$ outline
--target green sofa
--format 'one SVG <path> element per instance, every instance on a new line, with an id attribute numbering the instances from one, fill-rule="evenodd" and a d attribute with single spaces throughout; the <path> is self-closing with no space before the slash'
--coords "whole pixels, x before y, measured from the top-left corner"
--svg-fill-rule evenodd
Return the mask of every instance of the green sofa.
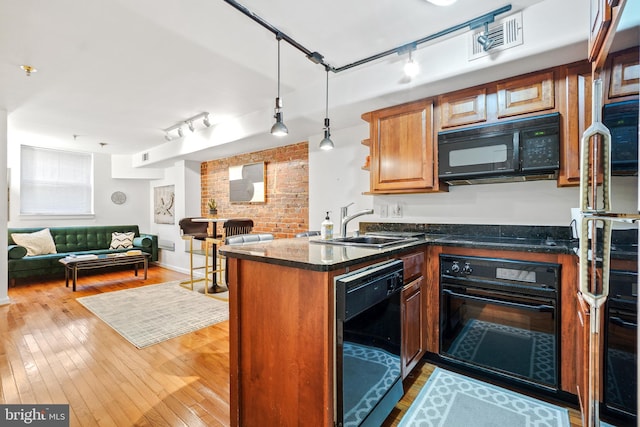
<path id="1" fill-rule="evenodd" d="M 60 275 L 64 274 L 64 266 L 58 260 L 72 254 L 104 254 L 118 252 L 124 252 L 131 249 L 138 249 L 151 254 L 150 261 L 158 261 L 158 241 L 156 235 L 141 234 L 137 225 L 111 225 L 107 226 L 92 226 L 48 227 L 56 247 L 57 254 L 26 256 L 26 249 L 16 244 L 12 238 L 12 233 L 33 233 L 44 229 L 46 227 L 32 228 L 8 228 L 8 277 L 11 285 L 15 284 L 15 279 L 42 276 Z M 134 232 L 133 248 L 127 249 L 110 249 L 113 232 Z"/>

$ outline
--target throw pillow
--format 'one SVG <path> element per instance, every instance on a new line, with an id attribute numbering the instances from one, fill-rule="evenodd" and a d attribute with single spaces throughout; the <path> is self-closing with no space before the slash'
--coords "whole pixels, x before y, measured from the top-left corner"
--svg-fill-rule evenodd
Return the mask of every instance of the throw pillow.
<path id="1" fill-rule="evenodd" d="M 135 234 L 134 232 L 126 232 L 122 233 L 118 232 L 112 232 L 112 239 L 110 249 L 127 249 L 133 247 L 133 241 Z"/>
<path id="2" fill-rule="evenodd" d="M 53 254 L 57 253 L 56 247 L 49 229 L 45 227 L 45 229 L 32 233 L 12 233 L 11 237 L 15 243 L 26 248 L 27 252 L 26 256 L 42 255 L 47 254 Z"/>

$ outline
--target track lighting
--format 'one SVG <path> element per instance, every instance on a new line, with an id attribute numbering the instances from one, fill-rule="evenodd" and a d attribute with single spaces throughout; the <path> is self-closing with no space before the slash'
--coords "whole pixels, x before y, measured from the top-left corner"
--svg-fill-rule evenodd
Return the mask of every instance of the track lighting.
<path id="1" fill-rule="evenodd" d="M 327 66 L 326 71 L 326 106 L 324 124 L 324 137 L 320 143 L 319 148 L 323 150 L 330 150 L 334 148 L 334 144 L 330 137 L 330 120 L 328 116 L 328 95 L 329 91 L 328 86 L 328 81 L 329 69 Z"/>
<path id="2" fill-rule="evenodd" d="M 494 40 L 490 38 L 489 34 L 488 23 L 489 22 L 485 22 L 484 25 L 484 31 L 477 39 L 478 43 L 482 46 L 484 51 L 486 52 L 486 51 L 490 50 L 494 43 Z"/>
<path id="3" fill-rule="evenodd" d="M 406 76 L 412 78 L 418 75 L 419 71 L 419 65 L 413 60 L 412 55 L 412 50 L 410 50 L 409 53 L 409 58 L 407 62 L 404 66 L 404 71 Z"/>
<path id="4" fill-rule="evenodd" d="M 284 123 L 283 119 L 282 106 L 282 102 L 280 96 L 280 42 L 282 38 L 281 34 L 279 32 L 276 36 L 278 43 L 277 68 L 277 96 L 275 100 L 274 119 L 275 117 L 276 121 L 271 128 L 270 133 L 276 136 L 283 136 L 288 134 L 288 129 Z"/>
<path id="5" fill-rule="evenodd" d="M 195 128 L 196 120 L 201 119 L 204 126 L 206 127 L 210 127 L 211 123 L 209 119 L 209 112 L 203 112 L 187 119 L 179 122 L 170 127 L 162 130 L 166 133 L 164 137 L 167 141 L 173 140 L 173 136 L 169 133 L 175 131 L 180 139 L 184 136 L 184 132 L 182 126 L 186 125 L 191 132 L 195 132 Z"/>

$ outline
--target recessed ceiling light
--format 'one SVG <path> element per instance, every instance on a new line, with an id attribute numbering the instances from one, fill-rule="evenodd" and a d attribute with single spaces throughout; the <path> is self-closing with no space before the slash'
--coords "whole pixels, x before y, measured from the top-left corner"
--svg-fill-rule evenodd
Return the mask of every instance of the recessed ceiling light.
<path id="1" fill-rule="evenodd" d="M 428 2 L 438 6 L 449 6 L 456 2 L 458 0 L 425 0 L 428 1 Z"/>

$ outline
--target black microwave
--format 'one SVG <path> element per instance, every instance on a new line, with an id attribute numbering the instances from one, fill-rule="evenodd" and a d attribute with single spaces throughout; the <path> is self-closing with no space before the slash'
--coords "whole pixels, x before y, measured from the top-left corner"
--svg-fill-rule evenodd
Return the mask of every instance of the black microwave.
<path id="1" fill-rule="evenodd" d="M 449 182 L 481 178 L 502 177 L 504 182 L 511 178 L 520 178 L 534 175 L 539 176 L 547 174 L 551 179 L 559 167 L 560 113 L 552 113 L 544 115 L 520 119 L 494 124 L 481 125 L 459 130 L 443 131 L 438 134 L 438 157 L 439 179 Z"/>
<path id="2" fill-rule="evenodd" d="M 632 100 L 608 104 L 603 107 L 603 123 L 609 129 L 611 136 L 611 175 L 630 175 L 637 174 L 638 170 L 638 130 L 639 100 Z"/>

